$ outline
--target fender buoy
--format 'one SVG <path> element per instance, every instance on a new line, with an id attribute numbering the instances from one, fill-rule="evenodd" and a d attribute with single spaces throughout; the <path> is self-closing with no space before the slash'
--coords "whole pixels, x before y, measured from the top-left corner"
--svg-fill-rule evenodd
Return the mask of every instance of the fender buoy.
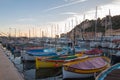
<path id="1" fill-rule="evenodd" d="M 57 63 L 56 62 L 54 66 L 56 67 L 59 67 L 59 64 Z"/>

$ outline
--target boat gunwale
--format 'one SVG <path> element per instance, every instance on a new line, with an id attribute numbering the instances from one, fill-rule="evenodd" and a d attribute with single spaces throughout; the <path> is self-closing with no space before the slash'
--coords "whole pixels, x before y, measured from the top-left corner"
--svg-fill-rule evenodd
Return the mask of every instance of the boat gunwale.
<path id="1" fill-rule="evenodd" d="M 63 65 L 64 69 L 68 71 L 78 73 L 87 74 L 92 73 L 99 72 L 103 70 L 104 70 L 110 66 L 108 63 L 110 63 L 110 62 L 109 58 L 105 57 L 101 57 L 106 60 L 107 64 L 104 66 L 100 68 L 92 69 L 86 69 L 88 70 L 84 69 L 79 69 L 68 66 L 72 64 L 73 63 L 69 64 L 67 63 Z M 86 61 L 84 60 L 89 60 L 89 58 L 87 58 L 81 61 L 82 62 Z M 94 59 L 92 58 L 94 57 L 90 58 L 90 59 Z M 68 64 L 68 65 L 67 66 L 67 64 Z"/>
<path id="2" fill-rule="evenodd" d="M 80 60 L 84 58 L 88 58 L 88 56 L 80 56 L 82 57 L 77 57 L 72 59 L 64 60 L 57 60 L 47 59 L 43 59 L 37 58 L 38 60 L 46 62 L 67 62 L 65 63 L 70 62 L 72 62 L 78 60 Z"/>
<path id="3" fill-rule="evenodd" d="M 104 79 L 105 78 L 107 74 L 108 74 L 116 68 L 118 69 L 120 67 L 120 63 L 118 63 L 114 65 L 105 70 L 98 75 L 95 80 L 101 80 L 102 77 Z M 106 75 L 104 75 L 105 73 Z"/>

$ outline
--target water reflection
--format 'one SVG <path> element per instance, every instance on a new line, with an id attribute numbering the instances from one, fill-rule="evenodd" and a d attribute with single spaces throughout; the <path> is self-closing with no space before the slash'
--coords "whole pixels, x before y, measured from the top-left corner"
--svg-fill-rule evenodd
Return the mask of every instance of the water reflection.
<path id="1" fill-rule="evenodd" d="M 60 68 L 41 68 L 37 70 L 36 71 L 36 79 L 42 79 L 50 77 L 54 77 L 58 76 L 62 74 L 62 69 Z"/>
<path id="2" fill-rule="evenodd" d="M 28 61 L 22 63 L 23 65 L 23 70 L 24 70 L 27 71 L 25 70 L 35 69 L 35 62 L 26 62 Z"/>

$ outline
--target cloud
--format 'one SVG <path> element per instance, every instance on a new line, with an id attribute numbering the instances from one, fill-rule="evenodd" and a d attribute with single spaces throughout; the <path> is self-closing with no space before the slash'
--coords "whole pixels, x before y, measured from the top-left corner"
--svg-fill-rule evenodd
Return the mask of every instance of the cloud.
<path id="1" fill-rule="evenodd" d="M 66 12 L 62 13 L 59 14 L 63 15 L 76 15 L 78 13 L 72 12 Z"/>
<path id="2" fill-rule="evenodd" d="M 35 21 L 35 19 L 31 18 L 23 18 L 16 20 L 19 22 L 30 21 Z"/>
<path id="3" fill-rule="evenodd" d="M 78 1 L 78 0 L 64 0 L 66 2 Z M 79 0 L 80 1 L 80 0 Z M 81 0 L 82 1 L 82 0 Z"/>
<path id="4" fill-rule="evenodd" d="M 87 1 L 88 0 L 76 0 L 78 1 L 73 1 L 73 2 L 62 5 L 50 8 L 46 10 L 45 11 L 45 12 L 57 9 L 69 6 L 80 3 Z"/>

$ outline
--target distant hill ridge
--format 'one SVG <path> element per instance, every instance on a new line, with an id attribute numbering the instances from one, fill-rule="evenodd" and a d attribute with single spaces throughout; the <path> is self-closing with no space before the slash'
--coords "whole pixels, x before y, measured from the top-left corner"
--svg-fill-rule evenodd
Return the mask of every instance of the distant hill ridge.
<path id="1" fill-rule="evenodd" d="M 81 29 L 82 32 L 84 30 L 86 32 L 94 32 L 95 30 L 95 22 L 96 24 L 96 32 L 104 32 L 109 29 L 110 29 L 112 25 L 112 29 L 115 30 L 120 29 L 120 15 L 118 15 L 111 17 L 112 16 L 107 16 L 101 19 L 99 17 L 96 22 L 96 20 L 90 20 L 86 19 L 86 20 L 79 24 L 75 27 L 76 31 L 77 29 Z"/>

